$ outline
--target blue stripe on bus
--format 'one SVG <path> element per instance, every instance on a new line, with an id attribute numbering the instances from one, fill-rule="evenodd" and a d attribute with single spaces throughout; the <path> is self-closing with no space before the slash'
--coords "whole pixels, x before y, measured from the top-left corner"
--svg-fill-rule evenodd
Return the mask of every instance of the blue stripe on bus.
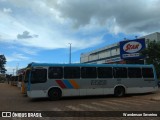
<path id="1" fill-rule="evenodd" d="M 73 88 L 73 87 L 68 80 L 63 80 L 63 82 L 67 87 L 68 88 Z"/>

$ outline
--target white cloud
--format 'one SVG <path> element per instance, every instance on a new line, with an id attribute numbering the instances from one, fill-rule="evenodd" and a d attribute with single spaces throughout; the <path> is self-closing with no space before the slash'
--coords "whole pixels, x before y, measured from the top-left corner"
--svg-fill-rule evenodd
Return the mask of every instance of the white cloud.
<path id="1" fill-rule="evenodd" d="M 97 45 L 104 42 L 101 38 L 107 31 L 113 34 L 124 33 L 145 33 L 152 32 L 160 30 L 160 10 L 158 4 L 159 0 L 133 0 L 135 1 L 127 0 L 116 0 L 112 1 L 108 0 L 101 0 L 101 3 L 97 0 L 89 0 L 85 1 L 79 0 L 71 0 L 67 1 L 63 0 L 53 0 L 55 1 L 48 0 L 44 0 L 40 1 L 34 0 L 32 2 L 27 0 L 9 0 L 9 7 L 4 7 L 6 12 L 12 11 L 10 14 L 0 11 L 0 17 L 1 15 L 0 24 L 0 41 L 19 44 L 21 45 L 35 47 L 44 49 L 48 49 L 67 48 L 69 43 L 73 43 L 73 47 L 77 49 L 81 49 Z M 25 34 L 25 39 L 16 39 L 18 34 L 18 38 L 22 38 L 23 33 L 25 30 L 29 34 Z M 38 35 L 38 38 L 32 36 L 34 35 Z"/>
<path id="2" fill-rule="evenodd" d="M 8 0 L 0 0 L 0 2 L 6 2 Z"/>
<path id="3" fill-rule="evenodd" d="M 16 74 L 16 70 L 23 68 L 26 68 L 24 66 L 19 68 L 19 64 L 17 64 L 19 63 L 15 64 L 15 66 L 9 66 L 9 65 L 5 67 L 7 71 L 5 72 L 8 74 L 12 74 L 13 76 L 13 71 L 15 76 Z"/>
<path id="4" fill-rule="evenodd" d="M 8 66 L 7 66 L 5 67 L 7 71 L 5 72 L 8 74 L 13 74 L 13 69 L 15 74 L 15 71 L 16 67 Z"/>
<path id="5" fill-rule="evenodd" d="M 159 5 L 160 1 L 158 0 L 112 0 L 114 1 L 106 0 L 100 0 L 102 1 L 94 0 L 89 0 L 85 1 L 79 0 L 71 0 L 67 1 L 63 0 L 57 0 L 53 2 L 54 1 L 47 0 L 47 5 L 52 8 L 58 11 L 60 15 L 60 17 L 66 19 L 70 19 L 73 23 L 74 25 L 78 27 L 82 27 L 87 25 L 91 23 L 91 21 L 93 18 L 97 20 L 97 24 L 101 26 L 105 26 L 107 30 L 111 32 L 112 33 L 116 33 L 116 34 L 121 32 L 124 33 L 135 33 L 159 31 L 160 29 L 160 12 Z M 112 24 L 109 23 L 111 18 L 113 20 Z M 109 26 L 108 28 L 108 24 L 110 24 Z M 155 23 L 157 24 L 152 24 Z"/>
<path id="6" fill-rule="evenodd" d="M 3 12 L 8 13 L 12 13 L 12 12 L 11 8 L 3 8 Z"/>
<path id="7" fill-rule="evenodd" d="M 17 34 L 23 32 L 21 31 L 26 31 L 24 30 L 32 32 L 32 30 L 28 28 L 24 25 L 22 24 L 15 18 L 10 14 L 5 13 L 1 11 L 0 12 L 0 17 L 1 15 L 0 24 L 0 32 L 1 36 L 0 41 L 4 40 L 2 41 L 7 42 L 13 42 L 13 39 L 14 41 L 17 37 Z"/>
<path id="8" fill-rule="evenodd" d="M 17 51 L 9 56 L 10 55 L 6 56 L 8 62 L 15 61 L 28 61 L 32 58 L 27 57 L 29 56 L 36 55 L 42 49 L 50 49 L 67 48 L 69 47 L 68 43 L 72 43 L 72 47 L 76 50 L 97 46 L 104 42 L 102 39 L 104 35 L 108 32 L 112 34 L 127 33 L 134 34 L 132 33 L 144 34 L 157 31 L 160 31 L 160 10 L 159 8 L 160 0 L 100 0 L 102 1 L 96 0 L 31 0 L 33 1 L 25 0 L 0 0 L 0 42 L 6 42 L 6 43 L 14 46 Z M 20 52 L 25 54 L 18 54 L 19 51 L 22 51 Z M 19 36 L 20 39 L 17 39 L 17 35 Z M 17 49 L 20 45 L 22 47 Z M 36 34 L 39 37 L 35 37 Z"/>
<path id="9" fill-rule="evenodd" d="M 41 1 L 41 2 L 34 1 L 31 6 L 29 5 L 32 3 L 28 3 L 28 1 L 25 1 L 25 7 L 29 7 L 32 10 L 30 14 L 32 14 L 36 13 L 37 16 L 33 16 L 33 18 L 38 19 L 36 24 L 34 23 L 34 19 L 26 19 L 27 17 L 16 15 L 15 17 L 14 14 L 11 15 L 0 12 L 0 14 L 2 18 L 0 22 L 4 24 L 0 24 L 0 32 L 1 36 L 0 41 L 14 44 L 18 44 L 26 46 L 35 47 L 45 49 L 49 49 L 66 48 L 68 47 L 68 43 L 72 42 L 74 47 L 78 49 L 86 48 L 92 46 L 92 45 L 96 45 L 103 42 L 102 40 L 95 41 L 97 37 L 102 37 L 94 35 L 94 37 L 90 36 L 91 37 L 87 38 L 84 37 L 88 37 L 86 31 L 91 34 L 91 28 L 94 28 L 90 26 L 90 30 L 86 28 L 86 30 L 76 30 L 72 29 L 70 21 L 66 21 L 59 16 L 57 11 L 51 8 L 47 7 L 47 5 Z M 19 8 L 24 7 L 24 3 L 22 4 L 19 0 L 15 2 L 13 4 Z M 84 36 L 80 38 L 75 35 L 79 33 L 80 31 L 83 35 Z M 39 9 L 35 8 L 35 5 L 39 5 L 41 9 Z M 45 15 L 47 15 L 48 19 L 44 19 Z M 85 43 L 89 41 L 92 44 L 87 44 Z M 24 31 L 27 31 L 27 35 L 26 32 L 24 35 Z M 35 37 L 35 35 L 37 36 L 39 37 Z M 13 1 L 10 2 L 13 3 Z M 51 17 L 48 16 L 50 15 Z M 19 39 L 16 38 L 18 37 Z"/>
<path id="10" fill-rule="evenodd" d="M 31 49 L 27 48 L 20 48 L 20 50 L 27 54 L 32 55 L 37 55 L 38 49 L 34 49 L 30 48 Z"/>
<path id="11" fill-rule="evenodd" d="M 18 61 L 23 61 L 31 59 L 30 58 L 25 56 L 24 54 L 16 53 L 11 54 L 13 55 L 7 56 L 6 57 L 7 62 Z"/>

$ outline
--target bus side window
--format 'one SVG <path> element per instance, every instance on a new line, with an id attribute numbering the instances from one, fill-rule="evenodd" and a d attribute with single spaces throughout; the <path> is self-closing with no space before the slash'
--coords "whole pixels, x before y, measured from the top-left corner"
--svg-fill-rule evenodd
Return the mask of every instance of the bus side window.
<path id="1" fill-rule="evenodd" d="M 142 68 L 142 72 L 143 78 L 154 78 L 153 69 L 151 68 Z"/>
<path id="2" fill-rule="evenodd" d="M 62 79 L 63 77 L 63 68 L 61 67 L 49 67 L 49 68 L 48 72 L 49 70 L 48 75 L 49 79 Z"/>
<path id="3" fill-rule="evenodd" d="M 97 78 L 97 71 L 96 67 L 81 67 L 81 77 L 84 78 Z"/>
<path id="4" fill-rule="evenodd" d="M 123 67 L 114 67 L 113 70 L 114 78 L 127 78 L 127 68 Z"/>
<path id="5" fill-rule="evenodd" d="M 142 78 L 141 68 L 128 68 L 128 77 L 131 78 Z"/>
<path id="6" fill-rule="evenodd" d="M 80 78 L 80 67 L 64 67 L 64 77 L 65 79 L 74 78 L 76 79 L 77 77 L 77 79 Z"/>
<path id="7" fill-rule="evenodd" d="M 112 67 L 98 67 L 97 70 L 98 74 L 98 78 L 113 78 L 112 69 Z"/>
<path id="8" fill-rule="evenodd" d="M 47 70 L 45 69 L 35 69 L 35 70 L 31 72 L 31 83 L 43 83 L 47 81 Z"/>

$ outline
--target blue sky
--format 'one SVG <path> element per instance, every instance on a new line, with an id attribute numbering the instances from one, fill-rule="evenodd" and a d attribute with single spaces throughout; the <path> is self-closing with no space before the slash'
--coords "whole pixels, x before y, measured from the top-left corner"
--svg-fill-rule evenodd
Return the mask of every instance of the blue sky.
<path id="1" fill-rule="evenodd" d="M 125 38 L 129 39 L 133 39 L 137 36 L 140 36 L 155 32 L 160 32 L 160 10 L 159 8 L 160 0 L 100 0 L 102 1 L 96 0 L 0 0 L 0 54 L 4 54 L 7 60 L 6 68 L 8 73 L 13 73 L 13 69 L 26 67 L 28 63 L 34 62 L 59 63 L 69 63 L 69 44 L 67 43 L 72 43 L 72 62 L 76 63 L 80 62 L 80 54 L 94 50 L 105 46 L 111 44 L 121 41 Z"/>

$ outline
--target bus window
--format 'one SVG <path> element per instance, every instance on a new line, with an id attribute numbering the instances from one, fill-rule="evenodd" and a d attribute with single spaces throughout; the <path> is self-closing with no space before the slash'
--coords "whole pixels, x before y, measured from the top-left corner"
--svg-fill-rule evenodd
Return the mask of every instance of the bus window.
<path id="1" fill-rule="evenodd" d="M 97 74 L 96 67 L 82 67 L 81 70 L 81 77 L 84 78 L 97 78 Z"/>
<path id="2" fill-rule="evenodd" d="M 114 75 L 114 78 L 127 78 L 127 68 L 121 67 L 116 67 L 113 69 L 114 73 L 113 71 Z"/>
<path id="3" fill-rule="evenodd" d="M 128 68 L 128 77 L 131 78 L 142 78 L 141 68 Z"/>
<path id="4" fill-rule="evenodd" d="M 142 72 L 143 78 L 154 78 L 153 69 L 151 68 L 142 68 Z"/>
<path id="5" fill-rule="evenodd" d="M 65 79 L 72 78 L 78 78 L 76 79 L 80 78 L 80 67 L 64 67 L 64 77 Z"/>
<path id="6" fill-rule="evenodd" d="M 112 72 L 112 67 L 98 67 L 97 70 L 98 74 L 98 78 L 112 78 L 113 77 Z"/>
<path id="7" fill-rule="evenodd" d="M 61 67 L 49 67 L 49 70 L 48 75 L 49 79 L 62 79 L 63 77 L 63 68 Z"/>
<path id="8" fill-rule="evenodd" d="M 31 73 L 31 83 L 43 83 L 47 81 L 47 69 L 34 69 Z"/>

